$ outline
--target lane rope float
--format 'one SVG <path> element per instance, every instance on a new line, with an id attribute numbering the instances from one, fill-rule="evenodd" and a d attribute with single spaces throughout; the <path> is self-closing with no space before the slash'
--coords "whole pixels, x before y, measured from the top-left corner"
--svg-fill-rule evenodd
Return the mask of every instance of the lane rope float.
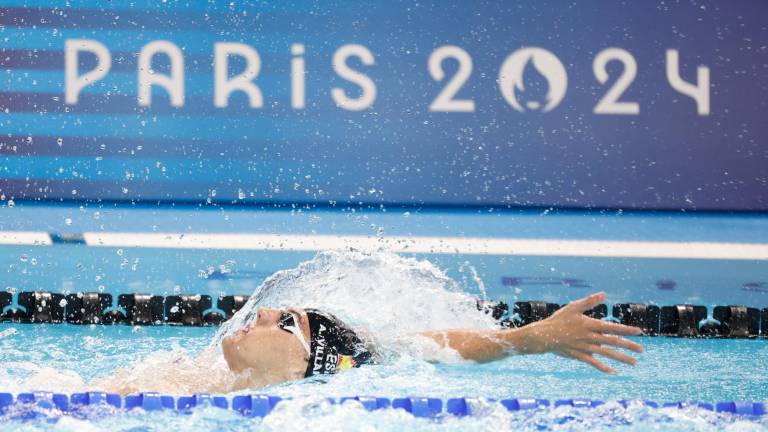
<path id="1" fill-rule="evenodd" d="M 0 292 L 0 322 L 27 323 L 112 324 L 202 326 L 217 325 L 232 317 L 250 298 L 246 295 L 226 295 L 214 299 L 209 295 L 180 295 L 162 296 L 143 293 L 118 294 L 116 305 L 112 294 L 95 292 L 65 294 L 42 291 L 23 291 L 14 296 L 9 292 Z M 610 319 L 624 324 L 641 328 L 644 334 L 650 336 L 745 338 L 768 337 L 768 308 L 761 309 L 737 305 L 714 306 L 711 317 L 706 306 L 685 304 L 667 306 L 633 303 L 612 304 L 610 318 L 607 305 L 602 304 L 584 313 L 589 316 L 600 319 Z M 547 318 L 557 311 L 563 305 L 541 301 L 514 302 L 511 313 L 508 304 L 501 302 L 478 301 L 477 308 L 493 316 L 502 327 L 520 327 Z"/>
<path id="2" fill-rule="evenodd" d="M 28 392 L 15 395 L 11 393 L 0 393 L 0 420 L 29 420 L 42 417 L 70 416 L 84 418 L 125 412 L 137 409 L 148 411 L 159 411 L 168 410 L 186 413 L 197 407 L 207 406 L 236 411 L 247 417 L 264 417 L 270 414 L 278 404 L 291 398 L 259 394 L 226 396 L 203 393 L 176 397 L 153 392 L 135 394 L 124 396 L 101 392 L 89 392 L 66 394 L 46 392 Z M 744 416 L 762 416 L 768 413 L 768 402 L 740 401 L 728 401 L 713 403 L 694 401 L 658 402 L 646 400 L 628 400 L 608 401 L 585 399 L 559 399 L 555 400 L 528 398 L 492 399 L 466 398 L 453 398 L 447 399 L 420 397 L 387 398 L 371 396 L 352 396 L 337 398 L 323 398 L 321 402 L 331 404 L 357 404 L 367 411 L 386 409 L 401 409 L 415 416 L 436 419 L 447 415 L 459 417 L 479 415 L 486 411 L 489 404 L 498 404 L 510 412 L 539 409 L 549 409 L 563 406 L 588 409 L 604 406 L 616 409 L 625 409 L 635 405 L 656 408 L 698 409 Z"/>

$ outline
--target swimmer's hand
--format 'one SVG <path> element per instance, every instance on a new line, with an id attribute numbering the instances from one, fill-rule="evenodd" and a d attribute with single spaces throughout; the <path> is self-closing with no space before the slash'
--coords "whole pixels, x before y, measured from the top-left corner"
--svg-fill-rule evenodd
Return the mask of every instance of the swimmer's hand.
<path id="1" fill-rule="evenodd" d="M 634 366 L 638 360 L 613 348 L 618 347 L 639 353 L 643 351 L 642 345 L 619 336 L 634 336 L 642 333 L 639 328 L 587 317 L 584 313 L 605 301 L 606 295 L 603 291 L 570 303 L 560 309 L 547 319 L 533 323 L 520 329 L 529 333 L 526 341 L 519 351 L 526 353 L 539 353 L 550 352 L 581 361 L 588 364 L 605 373 L 616 374 L 615 370 L 596 358 L 595 354 Z"/>
<path id="2" fill-rule="evenodd" d="M 584 313 L 605 301 L 606 293 L 600 292 L 568 304 L 548 318 L 517 329 L 492 330 L 486 329 L 460 329 L 426 332 L 419 334 L 431 339 L 440 346 L 453 349 L 465 359 L 483 362 L 499 359 L 512 354 L 539 354 L 549 352 L 584 362 L 605 373 L 616 374 L 615 370 L 596 358 L 596 354 L 631 365 L 636 364 L 636 359 L 614 348 L 622 348 L 639 353 L 644 350 L 640 344 L 621 337 L 639 335 L 642 331 L 638 328 L 587 317 Z"/>

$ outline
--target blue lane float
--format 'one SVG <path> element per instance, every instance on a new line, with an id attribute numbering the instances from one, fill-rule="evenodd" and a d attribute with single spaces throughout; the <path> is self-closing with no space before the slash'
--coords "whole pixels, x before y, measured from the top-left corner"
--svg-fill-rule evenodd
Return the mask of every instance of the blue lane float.
<path id="1" fill-rule="evenodd" d="M 396 409 L 402 409 L 412 414 L 416 417 L 435 417 L 442 413 L 443 403 L 442 399 L 413 397 L 411 398 L 397 398 L 392 400 L 391 408 Z"/>
<path id="2" fill-rule="evenodd" d="M 84 406 L 88 406 L 109 405 L 115 408 L 121 408 L 121 397 L 116 394 L 110 394 L 103 392 L 86 392 L 84 393 L 73 393 L 70 397 L 70 403 L 71 407 L 76 408 Z"/>
<path id="3" fill-rule="evenodd" d="M 232 397 L 232 409 L 237 411 L 244 415 L 251 417 L 263 417 L 269 414 L 274 407 L 283 399 L 277 396 L 259 395 L 240 395 Z"/>
<path id="4" fill-rule="evenodd" d="M 176 408 L 173 397 L 152 392 L 142 393 L 136 395 L 129 395 L 124 398 L 124 408 L 127 410 L 138 408 L 144 409 L 146 411 L 153 411 L 167 409 L 172 409 Z"/>
<path id="5" fill-rule="evenodd" d="M 717 412 L 726 412 L 740 415 L 755 416 L 761 416 L 768 413 L 768 401 L 764 402 L 738 401 L 731 401 L 729 402 L 723 402 L 717 403 L 716 408 Z"/>
<path id="6" fill-rule="evenodd" d="M 714 406 L 709 403 L 694 401 L 682 401 L 678 402 L 668 402 L 661 405 L 664 407 L 670 407 L 682 409 L 693 408 L 697 408 L 706 410 L 710 411 L 714 411 Z"/>
<path id="7" fill-rule="evenodd" d="M 385 409 L 391 407 L 391 401 L 387 398 L 364 396 L 356 396 L 352 397 L 343 397 L 338 400 L 341 405 L 350 400 L 358 401 L 365 409 L 369 411 L 373 411 L 379 409 Z"/>
<path id="8" fill-rule="evenodd" d="M 195 408 L 204 406 L 235 410 L 246 417 L 264 417 L 270 414 L 281 401 L 291 399 L 268 395 L 237 395 L 230 398 L 223 396 L 204 393 L 176 397 L 149 392 L 125 396 L 101 392 L 85 392 L 68 395 L 48 392 L 27 392 L 14 395 L 10 393 L 0 393 L 0 420 L 29 420 L 40 416 L 51 417 L 66 415 L 85 416 L 106 411 L 112 413 L 136 410 L 153 411 L 169 410 L 181 413 L 188 413 Z M 567 407 L 579 409 L 592 409 L 606 404 L 606 401 L 585 399 L 564 399 L 554 400 L 527 398 L 501 399 L 453 398 L 445 400 L 425 397 L 386 398 L 370 396 L 352 396 L 337 398 L 326 398 L 327 402 L 332 404 L 359 403 L 365 410 L 400 409 L 422 418 L 436 418 L 447 415 L 459 417 L 477 415 L 473 407 L 498 404 L 511 412 Z M 647 400 L 618 400 L 618 406 L 625 408 L 639 405 L 652 408 L 700 409 L 743 416 L 762 416 L 768 414 L 768 402 L 738 401 L 729 401 L 713 404 L 696 401 L 682 401 L 661 403 Z"/>
<path id="9" fill-rule="evenodd" d="M 36 405 L 35 406 L 45 409 L 57 409 L 63 412 L 69 411 L 69 396 L 62 394 L 55 394 L 47 392 L 35 392 L 31 393 L 21 393 L 16 396 L 16 404 Z"/>
<path id="10" fill-rule="evenodd" d="M 229 406 L 227 398 L 223 396 L 214 396 L 207 394 L 197 394 L 190 396 L 184 396 L 178 397 L 176 409 L 181 410 L 190 410 L 193 408 L 200 406 L 212 406 L 224 409 L 228 409 Z"/>

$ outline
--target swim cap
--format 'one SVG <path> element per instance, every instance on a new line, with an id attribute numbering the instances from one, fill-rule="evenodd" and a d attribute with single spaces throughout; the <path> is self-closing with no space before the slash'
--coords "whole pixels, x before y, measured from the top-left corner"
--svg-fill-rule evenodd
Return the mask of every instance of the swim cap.
<path id="1" fill-rule="evenodd" d="M 354 330 L 332 314 L 314 309 L 305 309 L 309 322 L 311 343 L 310 356 L 305 378 L 316 374 L 333 374 L 341 370 L 357 367 L 371 359 L 374 354 L 368 349 L 364 340 L 360 338 Z"/>

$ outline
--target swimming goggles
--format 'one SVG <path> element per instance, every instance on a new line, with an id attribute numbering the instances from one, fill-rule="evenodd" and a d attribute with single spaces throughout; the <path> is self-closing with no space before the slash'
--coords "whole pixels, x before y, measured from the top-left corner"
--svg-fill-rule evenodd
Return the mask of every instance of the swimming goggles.
<path id="1" fill-rule="evenodd" d="M 308 356 L 311 356 L 310 352 L 310 348 L 298 324 L 299 320 L 294 312 L 281 311 L 277 326 L 281 329 L 295 335 L 304 348 Z"/>

